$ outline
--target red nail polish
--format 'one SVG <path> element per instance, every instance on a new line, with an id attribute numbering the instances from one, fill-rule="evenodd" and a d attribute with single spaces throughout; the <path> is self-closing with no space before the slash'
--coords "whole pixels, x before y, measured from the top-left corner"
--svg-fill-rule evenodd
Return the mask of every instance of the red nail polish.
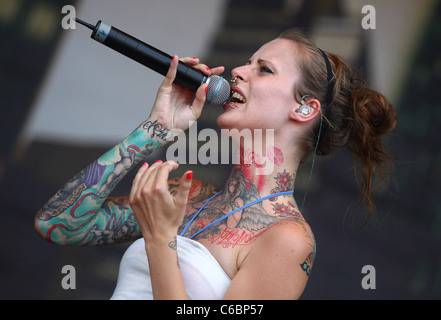
<path id="1" fill-rule="evenodd" d="M 188 172 L 186 176 L 187 179 L 190 180 L 191 180 L 193 176 L 193 172 Z"/>
<path id="2" fill-rule="evenodd" d="M 209 92 L 208 91 L 208 85 L 205 89 L 205 93 Z"/>
<path id="3" fill-rule="evenodd" d="M 210 72 L 211 72 L 211 69 L 207 67 L 206 70 Z"/>
<path id="4" fill-rule="evenodd" d="M 147 165 L 147 163 L 145 161 L 142 166 L 142 167 L 146 167 Z"/>
<path id="5" fill-rule="evenodd" d="M 154 163 L 162 163 L 162 160 L 159 160 Z"/>

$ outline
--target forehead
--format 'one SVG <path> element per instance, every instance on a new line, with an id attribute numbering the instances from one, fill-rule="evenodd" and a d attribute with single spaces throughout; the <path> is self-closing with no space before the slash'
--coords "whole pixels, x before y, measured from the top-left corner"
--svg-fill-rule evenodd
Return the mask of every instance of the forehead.
<path id="1" fill-rule="evenodd" d="M 269 61 L 277 66 L 281 66 L 285 68 L 292 66 L 293 68 L 295 65 L 295 55 L 296 47 L 294 42 L 290 40 L 286 39 L 276 39 L 265 44 L 253 55 L 252 60 L 259 59 Z"/>

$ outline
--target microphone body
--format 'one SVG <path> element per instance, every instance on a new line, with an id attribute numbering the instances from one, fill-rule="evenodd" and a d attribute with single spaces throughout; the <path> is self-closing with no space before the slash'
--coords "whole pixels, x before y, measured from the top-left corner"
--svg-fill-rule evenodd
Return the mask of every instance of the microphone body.
<path id="1" fill-rule="evenodd" d="M 165 53 L 158 49 L 151 46 L 116 28 L 100 20 L 94 28 L 91 37 L 93 39 L 137 62 L 165 76 L 169 69 L 173 57 Z M 204 83 L 208 83 L 207 100 L 208 103 L 220 105 L 226 102 L 230 97 L 230 84 L 222 77 L 214 75 L 208 77 L 200 71 L 180 61 L 179 62 L 175 83 L 195 91 Z"/>

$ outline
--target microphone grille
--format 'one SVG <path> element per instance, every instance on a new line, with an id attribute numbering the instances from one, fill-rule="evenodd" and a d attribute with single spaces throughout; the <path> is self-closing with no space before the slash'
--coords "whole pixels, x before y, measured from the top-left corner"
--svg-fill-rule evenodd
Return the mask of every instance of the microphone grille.
<path id="1" fill-rule="evenodd" d="M 230 99 L 230 94 L 231 90 L 230 85 L 227 80 L 220 76 L 214 75 L 209 77 L 207 95 L 206 93 L 208 103 L 216 105 L 222 105 Z"/>

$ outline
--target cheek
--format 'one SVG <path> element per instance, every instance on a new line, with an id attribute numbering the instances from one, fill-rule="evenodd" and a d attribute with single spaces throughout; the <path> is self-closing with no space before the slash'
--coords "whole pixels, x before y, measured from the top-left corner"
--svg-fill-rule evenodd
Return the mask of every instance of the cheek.
<path id="1" fill-rule="evenodd" d="M 288 114 L 293 105 L 294 99 L 294 95 L 288 87 L 289 86 L 284 87 L 280 85 L 278 86 L 267 86 L 266 88 L 262 89 L 255 95 L 253 95 L 252 103 L 257 105 L 257 107 L 264 117 L 267 117 L 273 119 L 274 117 L 279 118 L 283 118 L 283 112 Z"/>
<path id="2" fill-rule="evenodd" d="M 279 79 L 269 82 L 263 83 L 259 83 L 259 85 L 253 88 L 253 98 L 263 101 L 270 101 L 274 105 L 282 104 L 286 105 L 286 104 L 294 99 L 294 93 L 292 81 Z"/>

